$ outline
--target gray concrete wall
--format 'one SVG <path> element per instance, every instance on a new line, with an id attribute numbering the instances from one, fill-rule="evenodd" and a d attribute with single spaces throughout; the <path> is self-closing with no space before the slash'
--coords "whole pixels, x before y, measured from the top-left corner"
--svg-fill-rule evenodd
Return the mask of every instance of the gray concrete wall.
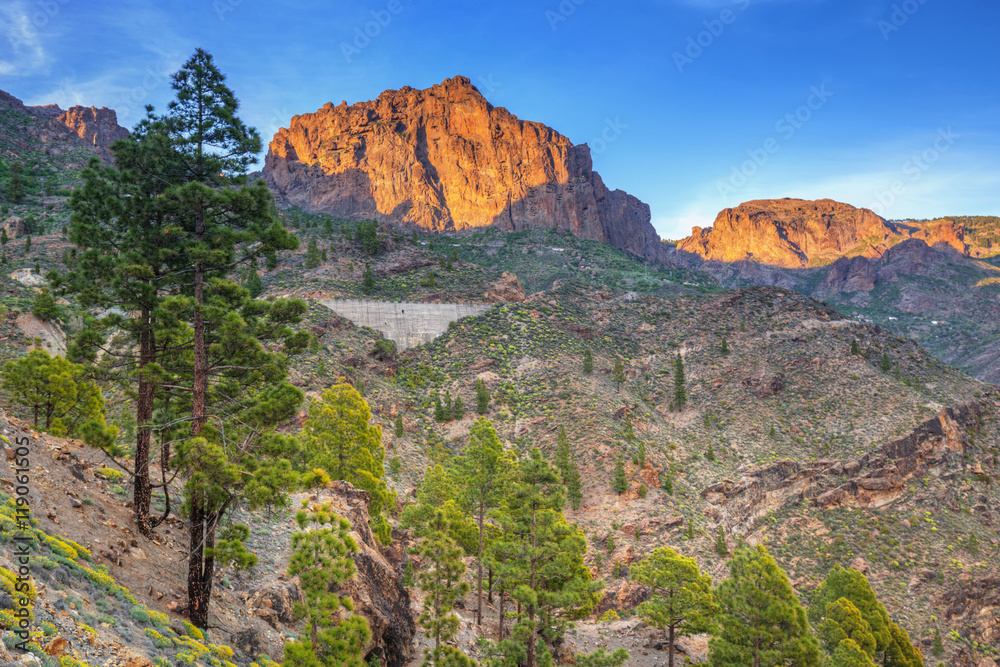
<path id="1" fill-rule="evenodd" d="M 466 304 L 400 303 L 375 301 L 320 299 L 319 303 L 359 326 L 367 326 L 378 330 L 387 338 L 395 342 L 399 351 L 431 342 L 448 329 L 449 323 L 463 317 L 483 314 L 494 306 L 487 304 Z"/>

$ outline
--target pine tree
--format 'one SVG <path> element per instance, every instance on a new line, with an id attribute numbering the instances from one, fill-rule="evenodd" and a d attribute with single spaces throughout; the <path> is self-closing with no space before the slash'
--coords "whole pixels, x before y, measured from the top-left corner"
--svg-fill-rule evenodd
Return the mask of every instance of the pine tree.
<path id="1" fill-rule="evenodd" d="M 832 654 L 831 667 L 875 667 L 875 664 L 867 653 L 854 641 L 850 639 L 845 639 L 839 643 Z"/>
<path id="2" fill-rule="evenodd" d="M 683 409 L 687 401 L 686 385 L 683 361 L 679 353 L 675 357 L 674 388 L 674 406 L 678 411 Z"/>
<path id="3" fill-rule="evenodd" d="M 461 420 L 464 416 L 464 404 L 460 396 L 455 398 L 455 400 L 452 409 L 452 418 L 456 420 Z"/>
<path id="4" fill-rule="evenodd" d="M 371 423 L 371 412 L 367 403 L 353 386 L 341 379 L 310 404 L 299 440 L 307 457 L 305 468 L 310 469 L 319 468 L 327 472 L 332 480 L 344 480 L 371 494 L 370 516 L 373 530 L 381 543 L 389 544 L 391 531 L 385 514 L 395 505 L 395 494 L 388 489 L 384 480 L 384 464 L 385 450 L 382 444 L 382 428 Z"/>
<path id="5" fill-rule="evenodd" d="M 583 361 L 583 372 L 588 375 L 592 374 L 594 366 L 593 357 L 592 353 L 590 349 L 586 349 L 584 352 Z"/>
<path id="6" fill-rule="evenodd" d="M 441 400 L 440 393 L 436 393 L 434 403 L 434 418 L 436 422 L 441 423 L 445 421 L 445 410 L 443 404 Z"/>
<path id="7" fill-rule="evenodd" d="M 402 413 L 397 413 L 395 421 L 395 437 L 399 438 L 403 437 L 404 433 L 404 424 L 403 420 Z"/>
<path id="8" fill-rule="evenodd" d="M 579 509 L 582 499 L 582 481 L 574 452 L 571 456 L 568 473 L 564 480 L 566 489 L 567 497 L 571 507 L 575 510 Z"/>
<path id="9" fill-rule="evenodd" d="M 277 268 L 278 264 L 278 259 L 276 251 L 270 250 L 264 254 L 265 260 L 265 266 L 268 271 L 273 271 Z"/>
<path id="10" fill-rule="evenodd" d="M 978 536 L 973 532 L 971 532 L 966 542 L 966 549 L 971 555 L 976 556 L 980 553 Z"/>
<path id="11" fill-rule="evenodd" d="M 773 440 L 775 440 L 777 436 L 775 428 L 773 424 L 770 427 L 769 437 Z"/>
<path id="12" fill-rule="evenodd" d="M 31 244 L 32 240 L 30 234 L 26 237 L 26 239 L 24 248 L 24 252 L 26 253 L 30 252 L 31 248 Z"/>
<path id="13" fill-rule="evenodd" d="M 612 489 L 619 495 L 626 491 L 628 487 L 628 481 L 624 467 L 624 463 L 620 457 L 616 462 L 613 477 Z"/>
<path id="14" fill-rule="evenodd" d="M 255 269 L 250 266 L 247 271 L 247 276 L 243 286 L 249 291 L 251 298 L 257 298 L 263 293 L 264 289 L 263 281 L 262 280 Z"/>
<path id="15" fill-rule="evenodd" d="M 722 355 L 729 355 L 730 351 L 725 338 L 723 338 L 720 347 L 720 351 Z"/>
<path id="16" fill-rule="evenodd" d="M 509 483 L 512 472 L 516 467 L 511 458 L 505 453 L 493 425 L 487 419 L 481 418 L 475 422 L 470 431 L 468 444 L 456 463 L 456 469 L 464 481 L 465 491 L 468 502 L 473 508 L 478 528 L 477 565 L 477 607 L 476 618 L 477 624 L 482 625 L 482 602 L 485 524 L 487 513 L 498 506 L 503 497 L 505 485 Z"/>
<path id="17" fill-rule="evenodd" d="M 809 619 L 815 626 L 821 622 L 827 605 L 842 598 L 848 599 L 860 613 L 865 622 L 869 625 L 871 633 L 876 641 L 875 654 L 884 653 L 892 642 L 890 627 L 891 622 L 883 605 L 878 600 L 866 577 L 856 570 L 836 565 L 815 589 L 809 609 Z"/>
<path id="18" fill-rule="evenodd" d="M 320 255 L 316 240 L 313 236 L 309 241 L 307 245 L 307 249 L 304 262 L 305 268 L 310 269 L 316 268 L 320 262 Z"/>
<path id="19" fill-rule="evenodd" d="M 561 481 L 557 472 L 545 459 L 538 448 L 533 448 L 521 464 L 517 481 L 511 485 L 511 493 L 501 520 L 502 534 L 493 547 L 496 552 L 508 554 L 502 565 L 502 576 L 514 585 L 513 597 L 520 604 L 521 614 L 509 640 L 501 641 L 496 648 L 507 657 L 505 665 L 515 660 L 531 667 L 551 663 L 547 645 L 559 642 L 572 619 L 584 617 L 594 609 L 597 600 L 596 587 L 590 580 L 589 570 L 582 564 L 587 542 L 580 528 L 567 524 L 561 513 L 563 498 Z"/>
<path id="20" fill-rule="evenodd" d="M 880 364 L 880 368 L 883 372 L 887 372 L 892 369 L 892 364 L 891 360 L 886 352 L 884 352 L 881 359 Z"/>
<path id="21" fill-rule="evenodd" d="M 720 523 L 718 527 L 715 547 L 715 551 L 720 558 L 725 558 L 728 554 L 728 548 L 726 539 L 724 526 Z"/>
<path id="22" fill-rule="evenodd" d="M 851 341 L 850 352 L 851 355 L 859 355 L 861 354 L 859 346 L 857 341 L 858 340 L 854 339 Z"/>
<path id="23" fill-rule="evenodd" d="M 705 458 L 712 463 L 716 461 L 714 450 L 712 443 L 709 443 L 708 448 L 705 454 Z"/>
<path id="24" fill-rule="evenodd" d="M 9 237 L 7 233 L 6 228 L 2 228 L 0 231 L 0 245 L 6 245 L 9 240 Z"/>
<path id="25" fill-rule="evenodd" d="M 369 295 L 373 289 L 375 284 L 373 271 L 369 263 L 366 262 L 363 272 L 362 288 L 365 295 Z"/>
<path id="26" fill-rule="evenodd" d="M 59 308 L 52 294 L 47 290 L 42 290 L 35 298 L 32 304 L 32 314 L 44 321 L 54 321 L 59 319 Z"/>
<path id="27" fill-rule="evenodd" d="M 483 379 L 477 378 L 475 382 L 475 387 L 477 402 L 477 410 L 478 414 L 483 415 L 487 413 L 490 400 L 490 394 Z"/>
<path id="28" fill-rule="evenodd" d="M 637 610 L 640 617 L 651 626 L 665 631 L 668 645 L 668 667 L 674 667 L 674 646 L 676 638 L 702 633 L 712 633 L 715 628 L 714 617 L 718 610 L 712 590 L 712 581 L 709 576 L 701 574 L 695 560 L 679 554 L 669 547 L 660 547 L 631 569 L 631 579 L 650 588 L 650 599 L 639 606 Z"/>
<path id="29" fill-rule="evenodd" d="M 349 597 L 340 598 L 338 591 L 356 574 L 356 566 L 351 554 L 359 550 L 350 534 L 351 526 L 347 520 L 337 515 L 328 506 L 300 510 L 295 517 L 300 530 L 292 535 L 292 554 L 288 570 L 290 576 L 299 576 L 302 600 L 295 603 L 294 612 L 298 618 L 305 618 L 307 623 L 307 638 L 284 644 L 285 657 L 281 667 L 366 667 L 363 650 L 370 640 L 371 632 L 367 621 L 363 616 L 351 614 L 338 623 L 332 620 L 342 608 L 350 611 L 353 605 Z"/>
<path id="30" fill-rule="evenodd" d="M 449 535 L 447 520 L 444 513 L 439 510 L 430 524 L 430 531 L 425 535 L 418 552 L 425 568 L 418 577 L 419 587 L 425 594 L 422 612 L 418 620 L 420 625 L 433 640 L 433 648 L 425 649 L 424 667 L 471 667 L 475 664 L 458 649 L 444 644 L 458 633 L 461 621 L 453 611 L 456 601 L 468 592 L 469 586 L 462 579 L 466 569 L 462 559 L 463 551 Z"/>
<path id="31" fill-rule="evenodd" d="M 721 583 L 716 592 L 721 611 L 718 619 L 721 632 L 709 640 L 709 658 L 713 667 L 735 667 L 781 665 L 792 664 L 798 667 L 811 667 L 821 664 L 821 653 L 807 621 L 805 613 L 785 574 L 763 546 L 739 548 L 729 562 L 730 578 Z"/>
<path id="32" fill-rule="evenodd" d="M 616 359 L 612 371 L 612 379 L 615 383 L 618 391 L 621 392 L 621 387 L 626 381 L 623 362 L 619 359 Z"/>
<path id="33" fill-rule="evenodd" d="M 845 640 L 852 640 L 870 659 L 875 655 L 876 641 L 871 631 L 871 627 L 854 604 L 846 598 L 840 598 L 827 604 L 822 622 L 817 626 L 817 634 L 823 644 L 826 651 L 832 655 L 837 649 L 838 645 Z"/>
<path id="34" fill-rule="evenodd" d="M 23 172 L 23 166 L 19 161 L 10 162 L 9 169 L 9 178 L 6 196 L 7 201 L 14 203 L 20 203 L 23 201 L 26 187 L 26 183 Z"/>
<path id="35" fill-rule="evenodd" d="M 884 667 L 923 667 L 923 656 L 914 646 L 910 640 L 908 633 L 894 622 L 890 620 L 889 629 L 891 640 L 886 650 L 883 661 Z"/>
<path id="36" fill-rule="evenodd" d="M 570 465 L 570 445 L 564 428 L 561 424 L 557 433 L 557 438 L 555 456 L 555 466 L 564 482 L 568 477 Z"/>
<path id="37" fill-rule="evenodd" d="M 664 491 L 668 495 L 673 496 L 673 472 L 672 467 L 666 471 L 661 485 Z"/>
<path id="38" fill-rule="evenodd" d="M 453 410 L 453 400 L 450 391 L 446 391 L 445 398 L 443 405 L 443 413 L 444 421 L 451 421 L 454 415 Z"/>
<path id="39" fill-rule="evenodd" d="M 932 643 L 932 655 L 936 658 L 940 659 L 944 654 L 944 647 L 941 634 L 938 628 L 935 628 Z"/>

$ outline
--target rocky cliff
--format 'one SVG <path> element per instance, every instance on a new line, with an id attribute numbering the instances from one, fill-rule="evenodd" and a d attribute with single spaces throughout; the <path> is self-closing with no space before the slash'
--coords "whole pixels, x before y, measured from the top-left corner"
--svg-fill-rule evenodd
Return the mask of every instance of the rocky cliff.
<path id="1" fill-rule="evenodd" d="M 748 260 L 785 268 L 802 268 L 819 263 L 828 263 L 864 245 L 874 249 L 868 252 L 878 253 L 878 245 L 897 234 L 895 228 L 873 212 L 827 199 L 812 201 L 787 198 L 778 200 L 754 200 L 720 211 L 711 229 L 693 228 L 691 236 L 681 241 L 677 247 L 678 253 L 689 253 L 708 261 L 734 262 Z"/>
<path id="2" fill-rule="evenodd" d="M 108 148 L 114 141 L 128 136 L 128 130 L 118 124 L 115 109 L 75 106 L 64 111 L 58 105 L 30 106 L 24 105 L 22 101 L 10 94 L 0 90 L 0 111 L 11 111 L 31 117 L 31 121 L 20 129 L 25 139 L 34 139 L 46 144 L 70 143 L 90 147 L 105 160 L 110 162 L 111 158 Z"/>
<path id="3" fill-rule="evenodd" d="M 639 257 L 667 262 L 667 252 L 651 225 L 649 206 L 623 191 L 608 189 L 593 168 L 588 145 L 574 145 L 569 139 L 541 123 L 520 120 L 504 108 L 492 106 L 466 77 L 454 77 L 422 91 L 407 87 L 383 92 L 376 100 L 349 105 L 328 103 L 316 112 L 292 117 L 289 127 L 280 129 L 269 145 L 263 174 L 280 204 L 351 218 L 371 217 L 434 231 L 459 230 L 497 224 L 511 232 L 537 227 L 562 228 L 584 238 L 606 242 Z"/>

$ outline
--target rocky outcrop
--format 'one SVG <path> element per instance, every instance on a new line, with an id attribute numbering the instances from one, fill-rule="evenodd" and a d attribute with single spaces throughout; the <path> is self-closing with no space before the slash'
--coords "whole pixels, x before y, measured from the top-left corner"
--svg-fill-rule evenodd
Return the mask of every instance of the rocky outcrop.
<path id="1" fill-rule="evenodd" d="M 852 258 L 842 257 L 836 260 L 830 267 L 822 286 L 822 290 L 846 293 L 861 291 L 869 291 L 874 289 L 878 273 L 875 263 L 871 260 L 862 256 L 857 256 Z"/>
<path id="2" fill-rule="evenodd" d="M 541 123 L 520 120 L 504 108 L 492 106 L 466 77 L 454 77 L 422 91 L 408 87 L 384 92 L 375 100 L 348 105 L 328 103 L 316 112 L 292 117 L 289 127 L 280 129 L 269 145 L 263 175 L 280 204 L 348 218 L 374 218 L 439 232 L 497 225 L 510 232 L 540 227 L 565 229 L 583 238 L 607 242 L 636 256 L 667 262 L 667 250 L 651 226 L 649 206 L 623 191 L 608 189 L 592 167 L 590 149 L 585 144 L 574 145 L 569 139 Z"/>
<path id="3" fill-rule="evenodd" d="M 405 551 L 380 548 L 369 525 L 370 494 L 344 481 L 334 481 L 319 498 L 320 502 L 332 501 L 333 507 L 351 522 L 353 536 L 360 549 L 354 556 L 358 572 L 342 591 L 352 598 L 355 612 L 367 617 L 372 634 L 371 644 L 366 649 L 366 654 L 379 656 L 380 664 L 390 667 L 403 667 L 414 654 L 415 623 L 411 612 L 409 594 L 402 584 L 403 562 L 390 562 L 389 556 L 406 559 Z"/>
<path id="4" fill-rule="evenodd" d="M 110 162 L 111 156 L 108 148 L 113 142 L 128 136 L 128 130 L 118 124 L 116 111 L 103 107 L 99 109 L 94 107 L 73 106 L 64 111 L 58 105 L 28 106 L 12 95 L 0 90 L 0 110 L 10 110 L 33 117 L 38 121 L 19 129 L 23 139 L 33 139 L 46 144 L 68 143 L 90 147 L 105 161 Z"/>
<path id="5" fill-rule="evenodd" d="M 872 244 L 895 235 L 895 229 L 883 219 L 868 209 L 861 209 L 828 199 L 813 201 L 786 198 L 779 200 L 759 200 L 747 202 L 720 212 L 711 229 L 693 228 L 692 235 L 678 244 L 676 252 L 696 255 L 702 259 L 729 262 L 748 260 L 785 268 L 802 268 L 819 263 L 828 263 L 863 244 Z"/>
<path id="6" fill-rule="evenodd" d="M 936 417 L 925 422 L 903 438 L 886 443 L 876 450 L 853 460 L 779 461 L 765 468 L 745 471 L 739 480 L 725 480 L 703 490 L 701 496 L 710 504 L 709 515 L 726 527 L 727 531 L 739 535 L 749 534 L 758 520 L 769 512 L 792 502 L 807 500 L 820 509 L 847 505 L 881 507 L 905 493 L 908 479 L 922 476 L 932 467 L 960 464 L 967 444 L 967 433 L 979 431 L 984 402 L 975 401 L 942 410 Z M 837 481 L 843 477 L 849 478 L 845 483 Z"/>
<path id="7" fill-rule="evenodd" d="M 16 239 L 27 234 L 28 232 L 28 227 L 22 218 L 17 216 L 11 216 L 4 221 L 0 227 L 6 234 L 9 239 Z"/>
<path id="8" fill-rule="evenodd" d="M 484 301 L 490 303 L 510 303 L 523 302 L 526 296 L 524 289 L 516 275 L 510 273 L 505 271 L 498 280 L 491 284 L 484 294 Z"/>

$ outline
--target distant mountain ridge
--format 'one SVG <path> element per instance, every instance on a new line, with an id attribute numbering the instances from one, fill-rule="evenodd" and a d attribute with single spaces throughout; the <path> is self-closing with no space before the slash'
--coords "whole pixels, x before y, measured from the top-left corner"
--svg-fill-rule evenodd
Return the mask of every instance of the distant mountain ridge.
<path id="1" fill-rule="evenodd" d="M 711 228 L 694 227 L 691 236 L 678 242 L 677 253 L 696 255 L 705 261 L 734 262 L 747 260 L 784 268 L 805 268 L 831 264 L 839 258 L 862 255 L 869 258 L 880 257 L 891 245 L 908 238 L 918 238 L 930 245 L 946 243 L 962 254 L 968 254 L 961 226 L 944 221 L 926 228 L 889 222 L 869 210 L 826 199 L 815 201 L 786 198 L 782 199 L 750 201 L 720 212 Z M 699 263 L 689 258 L 687 263 Z"/>
<path id="2" fill-rule="evenodd" d="M 293 117 L 288 128 L 280 128 L 269 145 L 263 175 L 280 204 L 350 218 L 374 217 L 394 224 L 411 225 L 430 231 L 456 231 L 494 224 L 510 232 L 543 227 L 565 229 L 582 238 L 607 242 L 638 257 L 668 263 L 668 249 L 651 226 L 649 205 L 620 190 L 609 190 L 593 167 L 588 145 L 577 145 L 544 124 L 521 120 L 503 108 L 492 106 L 466 77 L 457 76 L 421 91 L 408 87 L 384 92 L 375 100 L 348 105 L 328 103 L 318 111 Z"/>
<path id="3" fill-rule="evenodd" d="M 22 128 L 22 141 L 36 139 L 45 144 L 69 143 L 90 147 L 106 161 L 110 162 L 111 156 L 108 147 L 115 141 L 128 136 L 128 130 L 118 124 L 116 111 L 105 107 L 99 108 L 76 105 L 64 111 L 57 105 L 31 106 L 25 105 L 20 99 L 0 89 L 0 111 L 11 111 L 31 117 L 36 121 Z"/>

